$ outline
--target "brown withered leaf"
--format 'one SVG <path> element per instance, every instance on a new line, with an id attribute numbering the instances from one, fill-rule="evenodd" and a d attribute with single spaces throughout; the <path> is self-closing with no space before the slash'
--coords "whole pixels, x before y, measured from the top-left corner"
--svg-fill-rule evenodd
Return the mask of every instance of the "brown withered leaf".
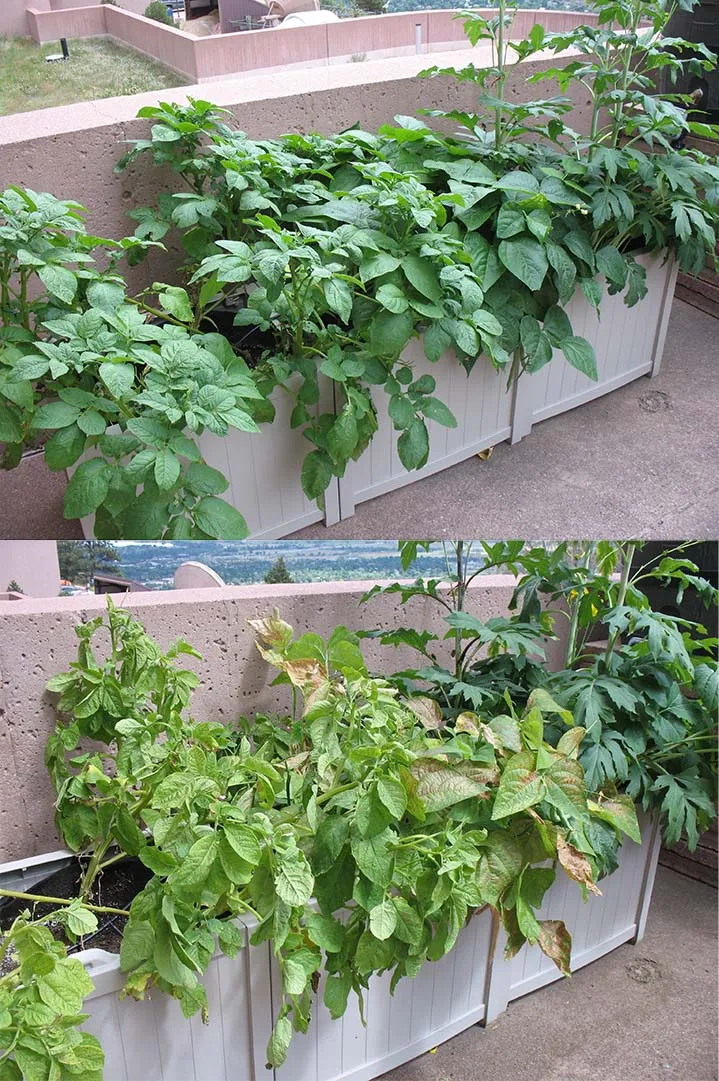
<path id="1" fill-rule="evenodd" d="M 281 650 L 286 648 L 293 636 L 293 628 L 289 624 L 282 620 L 278 609 L 274 608 L 268 616 L 261 618 L 247 620 L 248 624 L 262 641 L 263 646 Z"/>
<path id="2" fill-rule="evenodd" d="M 287 674 L 294 685 L 303 690 L 310 689 L 315 691 L 322 683 L 327 681 L 328 677 L 326 667 L 315 658 L 286 661 L 281 666 Z"/>
<path id="3" fill-rule="evenodd" d="M 559 920 L 539 920 L 540 931 L 538 939 L 538 944 L 542 950 L 557 966 L 566 977 L 571 975 L 570 963 L 571 957 L 571 937 L 564 923 Z"/>
<path id="4" fill-rule="evenodd" d="M 568 841 L 560 831 L 557 831 L 557 851 L 560 863 L 570 878 L 582 884 L 594 894 L 601 897 L 601 892 L 593 881 L 592 869 L 587 857 Z"/>
<path id="5" fill-rule="evenodd" d="M 455 730 L 467 733 L 475 737 L 479 735 L 480 730 L 479 723 L 479 719 L 475 713 L 469 712 L 463 712 L 457 718 L 455 722 Z"/>
<path id="6" fill-rule="evenodd" d="M 406 700 L 406 704 L 417 717 L 425 729 L 430 730 L 440 729 L 446 726 L 443 718 L 439 704 L 434 700 L 425 696 L 414 696 Z"/>

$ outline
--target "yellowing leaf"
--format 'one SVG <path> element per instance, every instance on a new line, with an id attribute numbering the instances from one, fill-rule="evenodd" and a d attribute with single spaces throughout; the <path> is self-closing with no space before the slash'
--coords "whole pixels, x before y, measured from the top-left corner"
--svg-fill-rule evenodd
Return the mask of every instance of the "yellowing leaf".
<path id="1" fill-rule="evenodd" d="M 570 962 L 571 958 L 571 937 L 564 923 L 558 920 L 545 920 L 540 922 L 540 929 L 538 937 L 538 944 L 544 953 L 553 961 L 564 975 L 571 976 Z"/>

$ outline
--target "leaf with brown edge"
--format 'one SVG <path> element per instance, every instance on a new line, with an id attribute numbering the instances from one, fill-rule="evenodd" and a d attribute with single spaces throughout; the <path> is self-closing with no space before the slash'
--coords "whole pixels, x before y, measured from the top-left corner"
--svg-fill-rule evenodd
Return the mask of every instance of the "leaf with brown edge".
<path id="1" fill-rule="evenodd" d="M 411 764 L 410 771 L 417 783 L 416 794 L 428 812 L 442 810 L 471 797 L 489 798 L 488 784 L 496 783 L 498 773 L 496 769 L 477 766 L 470 762 L 461 762 L 451 763 L 433 758 L 418 758 Z"/>
<path id="2" fill-rule="evenodd" d="M 539 922 L 540 929 L 537 942 L 541 949 L 555 964 L 565 976 L 571 976 L 570 962 L 571 958 L 571 936 L 563 922 L 559 920 L 543 920 Z"/>
<path id="3" fill-rule="evenodd" d="M 562 833 L 557 831 L 557 852 L 560 863 L 569 877 L 583 885 L 597 896 L 601 896 L 601 892 L 594 883 L 592 869 L 587 857 L 568 841 Z"/>
<path id="4" fill-rule="evenodd" d="M 622 795 L 606 798 L 600 794 L 595 802 L 589 799 L 587 804 L 591 814 L 607 822 L 617 830 L 621 831 L 637 844 L 641 844 L 641 835 L 635 807 L 633 800 L 628 795 Z"/>
<path id="5" fill-rule="evenodd" d="M 457 717 L 455 724 L 455 731 L 464 732 L 476 737 L 480 732 L 480 727 L 486 727 L 479 725 L 479 719 L 475 713 L 469 712 L 464 712 Z"/>
<path id="6" fill-rule="evenodd" d="M 586 793 L 584 771 L 580 763 L 574 758 L 563 755 L 556 755 L 554 763 L 544 774 L 545 779 L 556 784 L 574 807 L 581 812 L 586 813 Z"/>
<path id="7" fill-rule="evenodd" d="M 526 942 L 526 938 L 519 927 L 516 911 L 514 908 L 502 909 L 502 921 L 506 934 L 506 940 L 504 950 L 504 959 L 509 960 L 515 957 Z"/>
<path id="8" fill-rule="evenodd" d="M 505 752 L 505 745 L 500 735 L 496 732 L 487 724 L 480 722 L 479 730 L 483 738 L 496 750 L 500 752 Z"/>
<path id="9" fill-rule="evenodd" d="M 562 735 L 557 744 L 557 749 L 561 754 L 571 758 L 577 758 L 580 745 L 587 730 L 579 725 L 570 729 Z"/>
<path id="10" fill-rule="evenodd" d="M 545 792 L 543 780 L 535 770 L 535 755 L 530 751 L 523 751 L 514 755 L 508 760 L 501 777 L 492 813 L 492 819 L 496 820 L 524 810 L 541 802 Z"/>
<path id="11" fill-rule="evenodd" d="M 425 729 L 432 730 L 443 728 L 445 724 L 439 704 L 435 700 L 425 696 L 414 696 L 406 700 L 406 705 L 416 716 Z"/>

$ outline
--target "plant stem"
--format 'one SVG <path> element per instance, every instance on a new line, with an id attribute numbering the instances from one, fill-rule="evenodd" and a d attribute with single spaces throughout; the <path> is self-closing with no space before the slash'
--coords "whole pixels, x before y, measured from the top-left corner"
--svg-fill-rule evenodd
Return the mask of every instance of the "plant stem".
<path id="1" fill-rule="evenodd" d="M 8 890 L 0 888 L 0 896 L 22 900 L 26 900 L 31 902 L 64 906 L 70 906 L 75 899 L 70 899 L 39 895 Z M 126 916 L 130 915 L 129 911 L 112 907 L 98 906 L 82 901 L 83 906 L 93 912 L 105 913 Z"/>
<path id="2" fill-rule="evenodd" d="M 637 548 L 637 542 L 630 542 L 624 552 L 624 560 L 616 607 L 620 607 L 624 604 L 628 587 L 632 561 Z M 616 630 L 610 634 L 605 655 L 605 665 L 608 665 L 612 653 L 614 649 L 620 632 Z"/>

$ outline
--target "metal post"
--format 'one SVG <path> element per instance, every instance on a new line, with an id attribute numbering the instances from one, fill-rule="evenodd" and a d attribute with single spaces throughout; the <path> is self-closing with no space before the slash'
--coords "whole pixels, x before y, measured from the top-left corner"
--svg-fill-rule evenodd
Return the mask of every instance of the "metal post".
<path id="1" fill-rule="evenodd" d="M 420 54 L 422 51 L 422 24 L 418 22 L 415 26 L 415 50 L 416 54 Z"/>

